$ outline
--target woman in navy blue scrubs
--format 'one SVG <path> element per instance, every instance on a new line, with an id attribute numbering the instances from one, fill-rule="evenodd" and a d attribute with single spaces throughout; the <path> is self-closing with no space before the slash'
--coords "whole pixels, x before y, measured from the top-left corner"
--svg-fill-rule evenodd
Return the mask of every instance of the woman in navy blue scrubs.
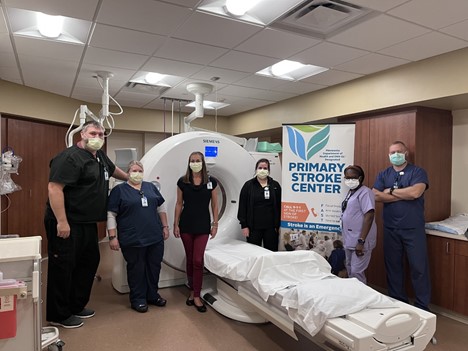
<path id="1" fill-rule="evenodd" d="M 169 236 L 166 211 L 164 204 L 164 199 L 154 184 L 143 181 L 143 165 L 137 161 L 131 161 L 128 167 L 129 179 L 126 183 L 120 184 L 113 188 L 109 197 L 108 208 L 108 220 L 107 225 L 109 236 L 109 245 L 112 250 L 121 250 L 127 264 L 127 278 L 130 290 L 130 302 L 133 309 L 141 313 L 147 312 L 149 304 L 161 307 L 166 306 L 166 300 L 159 295 L 158 286 L 161 264 L 164 252 L 164 242 Z"/>

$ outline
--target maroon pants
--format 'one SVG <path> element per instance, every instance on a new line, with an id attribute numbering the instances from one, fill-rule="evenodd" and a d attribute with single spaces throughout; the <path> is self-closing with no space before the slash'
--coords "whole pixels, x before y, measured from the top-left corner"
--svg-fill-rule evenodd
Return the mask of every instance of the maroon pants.
<path id="1" fill-rule="evenodd" d="M 200 292 L 202 287 L 203 275 L 203 270 L 204 266 L 203 262 L 205 249 L 207 244 L 209 235 L 207 234 L 192 234 L 182 233 L 181 237 L 184 247 L 186 255 L 186 271 L 188 280 L 188 284 L 194 294 L 194 297 L 200 297 Z"/>

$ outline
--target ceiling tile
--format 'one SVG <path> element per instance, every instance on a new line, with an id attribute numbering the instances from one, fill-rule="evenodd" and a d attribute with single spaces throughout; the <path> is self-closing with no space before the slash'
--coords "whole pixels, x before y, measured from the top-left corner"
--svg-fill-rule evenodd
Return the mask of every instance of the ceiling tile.
<path id="1" fill-rule="evenodd" d="M 122 52 L 113 50 L 103 49 L 99 48 L 89 47 L 86 52 L 84 60 L 84 63 L 89 64 L 101 64 L 105 63 L 107 66 L 112 67 L 128 69 L 138 69 L 148 60 L 148 56 Z"/>
<path id="2" fill-rule="evenodd" d="M 333 69 L 321 73 L 317 75 L 306 78 L 302 81 L 305 82 L 312 83 L 327 86 L 331 86 L 362 77 L 362 74 L 359 74 L 341 71 Z"/>
<path id="3" fill-rule="evenodd" d="M 97 92 L 102 96 L 103 89 L 99 84 L 98 80 L 94 76 L 97 74 L 93 73 L 80 71 L 80 73 L 75 83 L 75 86 L 73 90 L 73 94 L 78 93 L 83 94 L 87 91 L 92 91 Z M 128 81 L 118 81 L 113 77 L 109 79 L 109 93 L 114 96 L 123 86 Z"/>
<path id="4" fill-rule="evenodd" d="M 437 29 L 448 26 L 461 21 L 468 19 L 468 1 L 464 0 L 452 0 L 448 1 L 432 0 L 412 0 L 388 12 L 389 14 L 430 28 Z"/>
<path id="5" fill-rule="evenodd" d="M 404 64 L 409 62 L 405 60 L 378 54 L 369 54 L 346 63 L 335 67 L 336 69 L 359 74 L 369 74 L 384 70 Z"/>
<path id="6" fill-rule="evenodd" d="M 113 77 L 109 81 L 110 87 L 117 85 L 121 86 L 120 82 L 128 82 L 136 71 L 132 70 L 96 64 L 89 64 L 85 63 L 81 66 L 79 76 L 77 81 L 79 81 L 81 78 L 85 80 L 92 79 L 94 84 L 98 84 L 93 77 L 98 73 L 95 72 L 104 71 L 108 71 L 112 73 Z"/>
<path id="7" fill-rule="evenodd" d="M 278 101 L 296 96 L 298 94 L 293 94 L 282 92 L 272 91 L 260 89 L 244 87 L 233 85 L 227 87 L 220 90 L 220 93 L 226 95 L 231 95 L 241 97 L 251 98 L 256 99 L 274 101 Z"/>
<path id="8" fill-rule="evenodd" d="M 214 77 L 218 77 L 219 79 L 217 82 L 230 84 L 238 81 L 250 75 L 249 73 L 232 70 L 225 69 L 214 67 L 205 67 L 200 71 L 192 75 L 191 74 L 191 78 L 204 80 L 209 81 Z"/>
<path id="9" fill-rule="evenodd" d="M 422 36 L 415 38 L 379 51 L 381 53 L 392 56 L 401 58 L 412 61 L 415 61 L 442 54 L 446 52 L 453 51 L 468 46 L 468 42 L 457 39 L 447 35 L 435 32 L 431 32 Z"/>
<path id="10" fill-rule="evenodd" d="M 68 96 L 70 95 L 73 83 L 76 73 L 78 67 L 78 63 L 74 61 L 68 61 L 50 58 L 45 58 L 27 55 L 20 55 L 19 59 L 25 84 L 28 86 L 53 92 L 61 95 Z"/>
<path id="11" fill-rule="evenodd" d="M 367 0 L 351 0 L 353 1 L 348 1 L 356 5 L 361 6 L 367 8 L 384 12 L 397 6 L 408 1 L 409 0 L 387 0 L 383 1 Z"/>
<path id="12" fill-rule="evenodd" d="M 426 33 L 431 30 L 385 15 L 380 15 L 357 25 L 328 39 L 328 41 L 353 47 L 371 51 L 380 50 L 384 48 Z"/>
<path id="13" fill-rule="evenodd" d="M 8 67 L 17 69 L 17 64 L 15 56 L 13 53 L 4 52 L 0 52 L 0 67 L 4 67 L 4 68 Z"/>
<path id="14" fill-rule="evenodd" d="M 345 46 L 327 42 L 325 42 L 317 45 L 291 57 L 290 59 L 293 60 L 298 61 L 304 64 L 311 64 L 323 67 L 332 68 L 337 65 L 367 54 L 369 52 Z"/>
<path id="15" fill-rule="evenodd" d="M 274 64 L 278 62 L 278 59 L 271 58 L 237 51 L 231 51 L 214 61 L 210 63 L 210 66 L 218 67 L 227 69 L 231 69 L 245 72 L 254 73 L 258 71 Z"/>
<path id="16" fill-rule="evenodd" d="M 189 76 L 202 69 L 203 66 L 196 64 L 173 60 L 164 59 L 160 58 L 152 57 L 148 61 L 140 70 L 144 71 L 153 72 L 178 76 Z"/>
<path id="17" fill-rule="evenodd" d="M 277 30 L 267 28 L 256 34 L 235 48 L 237 50 L 281 59 L 285 59 L 294 54 L 319 43 L 320 40 Z"/>
<path id="18" fill-rule="evenodd" d="M 175 4 L 189 8 L 195 8 L 195 6 L 201 1 L 199 0 L 163 0 L 166 2 L 170 3 Z"/>
<path id="19" fill-rule="evenodd" d="M 283 82 L 285 81 L 274 78 L 266 77 L 253 74 L 241 80 L 240 80 L 235 83 L 236 85 L 241 86 L 256 88 L 263 89 L 271 89 L 277 86 Z"/>
<path id="20" fill-rule="evenodd" d="M 8 31 L 4 15 L 3 10 L 0 6 L 0 35 L 3 34 L 8 34 Z"/>
<path id="21" fill-rule="evenodd" d="M 173 37 L 207 44 L 225 48 L 232 48 L 244 41 L 257 32 L 261 30 L 261 27 L 244 23 L 199 12 L 195 12 L 174 34 Z"/>
<path id="22" fill-rule="evenodd" d="M 14 52 L 12 47 L 11 44 L 10 38 L 8 34 L 0 34 L 0 52 L 7 53 L 12 53 Z"/>
<path id="23" fill-rule="evenodd" d="M 121 90 L 114 98 L 120 103 L 118 104 L 125 103 L 123 102 L 128 103 L 128 101 L 132 101 L 136 103 L 136 104 L 140 106 L 144 105 L 158 97 L 153 94 L 137 93 L 131 91 L 125 90 Z"/>
<path id="24" fill-rule="evenodd" d="M 155 51 L 158 48 L 163 44 L 166 39 L 165 37 L 158 35 L 120 28 L 99 24 L 97 24 L 93 33 L 92 39 L 90 43 L 91 46 L 95 47 L 145 55 L 152 55 Z"/>
<path id="25" fill-rule="evenodd" d="M 227 49 L 183 40 L 173 39 L 169 39 L 154 55 L 154 56 L 163 58 L 179 60 L 187 59 L 188 54 L 191 62 L 206 65 L 227 52 Z"/>
<path id="26" fill-rule="evenodd" d="M 192 10 L 152 0 L 138 0 L 137 6 L 135 0 L 103 0 L 102 6 L 98 16 L 98 23 L 113 25 L 147 32 L 156 34 L 167 35 L 173 32 L 190 14 Z"/>
<path id="27" fill-rule="evenodd" d="M 298 82 L 290 82 L 286 81 L 282 83 L 273 88 L 272 90 L 293 93 L 300 95 L 326 88 L 326 86 L 322 85 L 308 83 L 302 82 L 304 81 Z"/>
<path id="28" fill-rule="evenodd" d="M 69 60 L 77 62 L 81 60 L 84 49 L 84 46 L 80 45 L 75 45 L 64 43 L 25 37 L 16 37 L 15 40 L 16 48 L 19 55 L 23 54 L 46 58 L 51 58 L 59 60 Z"/>
<path id="29" fill-rule="evenodd" d="M 462 39 L 464 40 L 468 40 L 468 20 L 466 20 L 450 26 L 440 29 L 440 31 Z"/>

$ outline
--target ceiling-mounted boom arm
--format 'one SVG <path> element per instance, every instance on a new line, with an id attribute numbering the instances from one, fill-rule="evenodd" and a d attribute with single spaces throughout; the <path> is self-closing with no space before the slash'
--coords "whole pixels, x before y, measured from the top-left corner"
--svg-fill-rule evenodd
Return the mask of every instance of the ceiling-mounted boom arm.
<path id="1" fill-rule="evenodd" d="M 184 122 L 185 132 L 190 131 L 190 123 L 197 118 L 201 118 L 204 116 L 203 99 L 204 95 L 211 93 L 213 90 L 213 85 L 205 83 L 192 83 L 187 85 L 186 90 L 194 94 L 195 94 L 195 110 L 188 116 L 184 118 Z"/>

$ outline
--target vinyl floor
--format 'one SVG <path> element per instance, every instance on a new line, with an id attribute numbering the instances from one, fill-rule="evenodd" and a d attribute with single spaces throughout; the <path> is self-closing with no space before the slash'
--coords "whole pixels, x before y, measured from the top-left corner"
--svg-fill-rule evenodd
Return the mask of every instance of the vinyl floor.
<path id="1" fill-rule="evenodd" d="M 167 306 L 162 308 L 151 306 L 148 312 L 141 314 L 130 309 L 128 295 L 119 293 L 111 286 L 112 262 L 110 251 L 106 242 L 101 242 L 101 262 L 98 272 L 100 279 L 96 279 L 93 288 L 91 300 L 88 307 L 95 309 L 97 315 L 84 321 L 84 326 L 76 329 L 60 329 L 60 339 L 65 342 L 64 351 L 127 351 L 131 350 L 148 351 L 168 350 L 179 351 L 213 351 L 217 350 L 234 351 L 247 351 L 251 350 L 272 351 L 286 350 L 291 351 L 318 351 L 322 349 L 308 339 L 299 335 L 300 340 L 296 341 L 272 324 L 247 324 L 231 320 L 219 314 L 209 307 L 207 313 L 198 313 L 194 307 L 185 306 L 185 301 L 189 293 L 185 286 L 166 288 L 160 290 L 161 295 L 168 300 Z M 438 314 L 436 335 L 437 343 L 428 345 L 426 351 L 468 351 L 468 325 Z M 45 289 L 47 269 L 47 260 L 43 262 L 43 295 L 45 298 Z"/>

